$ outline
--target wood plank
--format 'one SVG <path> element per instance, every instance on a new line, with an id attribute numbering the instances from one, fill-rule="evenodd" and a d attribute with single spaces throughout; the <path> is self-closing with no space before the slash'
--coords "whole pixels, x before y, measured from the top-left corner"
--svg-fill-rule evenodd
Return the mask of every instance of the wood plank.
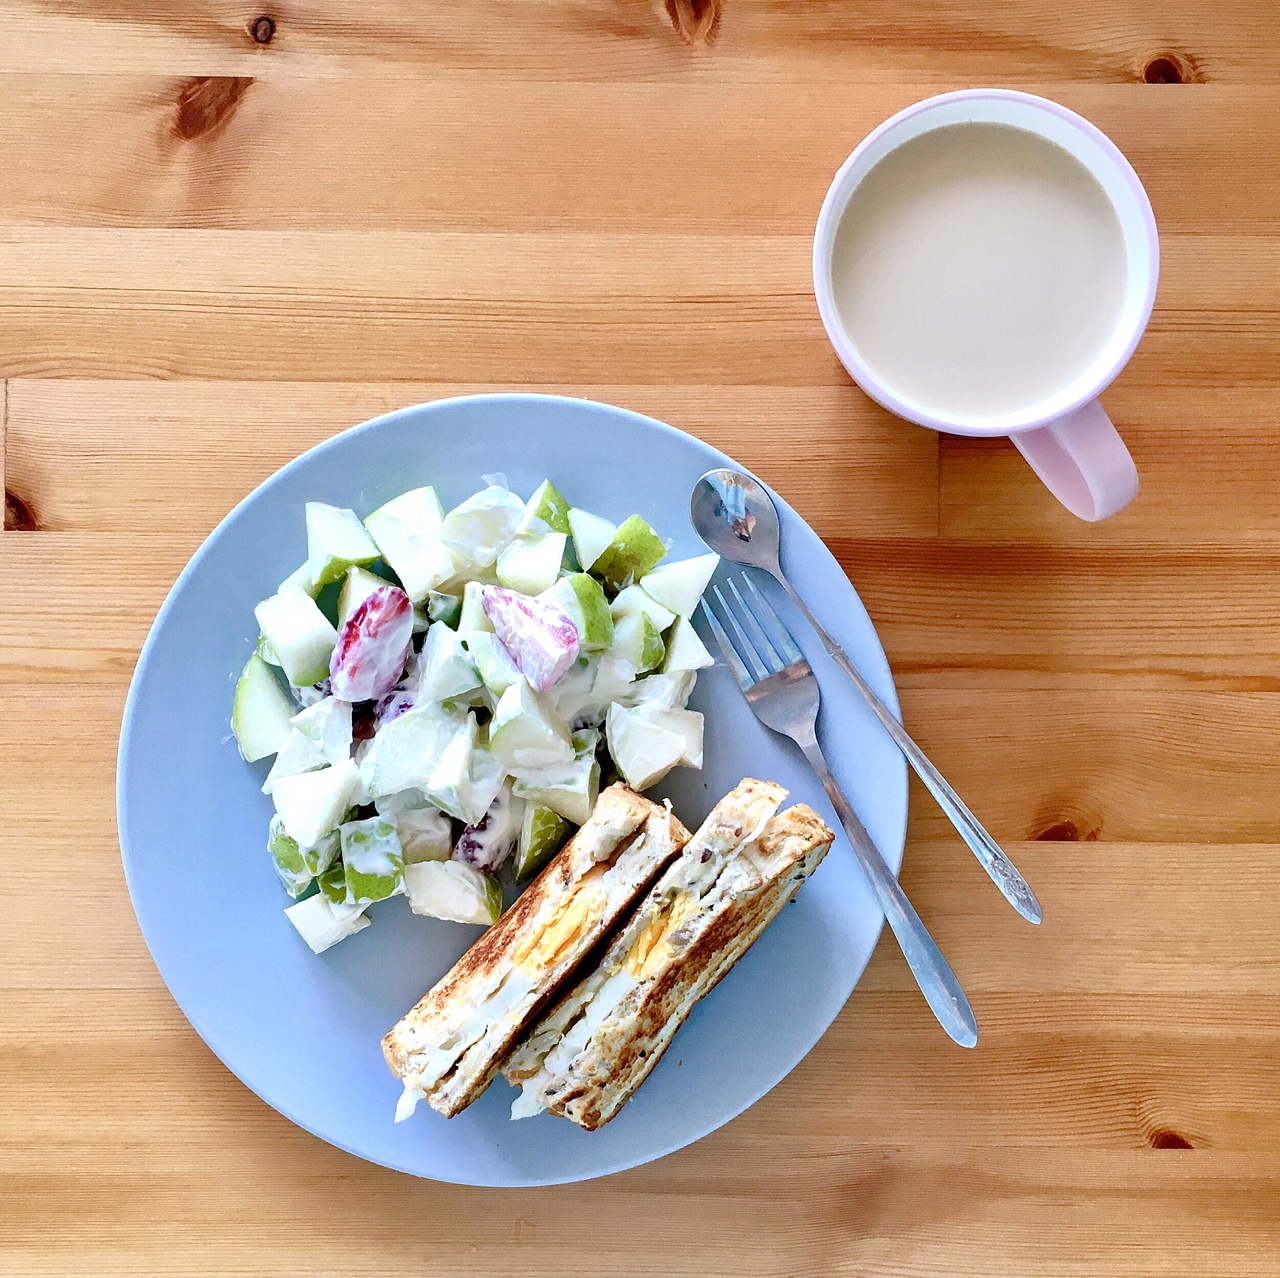
<path id="1" fill-rule="evenodd" d="M 849 385 L 816 316 L 810 292 L 809 238 L 772 236 L 265 231 L 247 237 L 223 231 L 10 228 L 0 233 L 0 376 L 200 377 L 271 380 L 446 380 L 577 384 L 646 383 L 658 367 L 672 384 Z M 1275 386 L 1280 368 L 1280 310 L 1268 309 L 1280 245 L 1269 237 L 1166 236 L 1161 306 L 1126 376 L 1128 386 Z"/>
<path id="2" fill-rule="evenodd" d="M 595 85 L 536 78 L 515 83 L 485 74 L 460 83 L 402 73 L 372 83 L 361 75 L 201 81 L 177 77 L 9 74 L 0 79 L 0 169 L 7 177 L 0 224 L 203 227 L 271 231 L 287 226 L 333 229 L 746 233 L 810 237 L 826 187 L 844 157 L 876 124 L 927 92 L 919 83 L 864 86 L 853 94 L 816 82 L 705 84 L 697 76 L 654 85 L 614 79 Z M 1280 198 L 1270 178 L 1268 139 L 1280 131 L 1280 90 L 1206 86 L 1100 86 L 1048 83 L 1031 85 L 1085 114 L 1114 138 L 1144 178 L 1164 235 L 1274 233 L 1280 226 Z M 258 275 L 274 257 L 269 237 L 242 256 Z M 649 121 L 641 147 L 634 144 L 636 121 Z M 953 88 L 974 82 L 959 75 L 936 87 Z"/>
<path id="3" fill-rule="evenodd" d="M 437 76 L 462 72 L 577 80 L 698 77 L 731 83 L 816 78 L 840 84 L 903 80 L 926 86 L 950 75 L 982 83 L 1044 78 L 1076 82 L 1137 80 L 1151 55 L 1171 51 L 1185 60 L 1194 76 L 1213 82 L 1272 84 L 1277 77 L 1270 53 L 1280 36 L 1275 9 L 1264 0 L 1238 0 L 1226 9 L 1186 0 L 1121 0 L 1104 6 L 1076 1 L 1048 10 L 1031 0 L 1014 0 L 993 11 L 951 0 L 932 4 L 739 1 L 723 8 L 713 43 L 685 47 L 664 4 L 608 0 L 579 0 L 571 5 L 525 0 L 493 0 L 481 10 L 457 0 L 411 15 L 389 0 L 276 10 L 274 35 L 266 46 L 255 43 L 250 30 L 258 11 L 217 0 L 194 12 L 186 6 L 43 5 L 34 0 L 6 0 L 0 9 L 6 40 L 0 48 L 0 71 L 88 71 L 287 76 L 351 70 L 393 72 L 422 67 Z"/>
<path id="4" fill-rule="evenodd" d="M 529 389 L 518 385 L 414 383 L 374 384 L 13 381 L 7 451 L 9 486 L 23 497 L 45 530 L 165 532 L 186 544 L 209 530 L 252 487 L 300 452 L 351 425 L 405 405 L 480 391 Z M 937 436 L 904 428 L 857 394 L 841 388 L 586 386 L 538 387 L 613 403 L 668 421 L 723 449 L 732 447 L 740 463 L 766 476 L 781 494 L 804 505 L 820 534 L 833 536 L 854 528 L 865 536 L 926 538 L 937 531 Z M 108 452 L 101 447 L 104 436 L 116 441 Z"/>

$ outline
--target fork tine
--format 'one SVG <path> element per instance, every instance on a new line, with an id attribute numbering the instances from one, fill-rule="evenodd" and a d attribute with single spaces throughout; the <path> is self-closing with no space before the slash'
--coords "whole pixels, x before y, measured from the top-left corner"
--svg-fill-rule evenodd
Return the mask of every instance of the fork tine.
<path id="1" fill-rule="evenodd" d="M 727 663 L 730 667 L 744 692 L 756 682 L 742 662 L 705 596 L 701 601 L 701 606 L 718 645 Z"/>
<path id="2" fill-rule="evenodd" d="M 752 683 L 764 679 L 771 673 L 754 649 L 734 611 L 729 605 L 719 586 L 713 586 L 713 592 L 720 605 L 722 614 L 739 641 L 737 651 L 740 658 L 752 673 Z"/>
<path id="3" fill-rule="evenodd" d="M 790 632 L 777 612 L 749 575 L 744 573 L 743 577 L 757 604 L 758 611 L 763 622 L 782 651 L 789 664 L 803 659 L 803 655 Z"/>
<path id="4" fill-rule="evenodd" d="M 771 673 L 778 673 L 786 664 L 779 655 L 753 612 L 747 605 L 735 580 L 730 578 L 727 585 L 738 605 L 737 614 L 741 616 L 752 636 L 754 648 Z"/>

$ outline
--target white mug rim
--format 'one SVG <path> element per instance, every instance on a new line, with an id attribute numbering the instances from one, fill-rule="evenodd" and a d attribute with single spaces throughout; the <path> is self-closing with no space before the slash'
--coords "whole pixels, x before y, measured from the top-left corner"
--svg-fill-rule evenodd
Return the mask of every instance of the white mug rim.
<path id="1" fill-rule="evenodd" d="M 1017 90 L 979 87 L 939 94 L 914 103 L 885 120 L 862 140 L 836 172 L 824 198 L 815 230 L 812 265 L 814 290 L 824 329 L 845 370 L 872 399 L 906 420 L 945 433 L 982 437 L 1004 436 L 1038 429 L 1083 407 L 1106 389 L 1128 362 L 1143 334 L 1154 306 L 1159 277 L 1159 245 L 1155 219 L 1146 191 L 1129 161 L 1111 139 L 1083 116 L 1052 100 Z M 851 174 L 866 163 L 866 155 L 885 138 L 919 116 L 958 101 L 994 101 L 1014 102 L 1058 118 L 1085 134 L 1116 168 L 1134 202 L 1139 216 L 1146 253 L 1145 263 L 1130 267 L 1130 274 L 1146 269 L 1146 288 L 1139 307 L 1130 319 L 1118 321 L 1116 331 L 1127 323 L 1129 329 L 1122 348 L 1092 381 L 1082 386 L 1065 404 L 1038 403 L 1022 411 L 1000 415 L 989 423 L 935 413 L 903 399 L 865 364 L 845 332 L 832 292 L 831 267 L 834 230 L 858 183 L 843 190 Z M 1097 167 L 1081 160 L 1096 175 Z"/>

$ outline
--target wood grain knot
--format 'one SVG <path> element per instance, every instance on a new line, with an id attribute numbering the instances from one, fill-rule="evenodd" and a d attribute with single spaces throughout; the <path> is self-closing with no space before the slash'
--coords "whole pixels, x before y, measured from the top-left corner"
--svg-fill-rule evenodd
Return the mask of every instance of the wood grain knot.
<path id="1" fill-rule="evenodd" d="M 275 21 L 268 15 L 262 15 L 253 20 L 249 28 L 251 36 L 254 42 L 260 45 L 265 45 L 270 43 L 274 36 L 276 29 Z"/>
<path id="2" fill-rule="evenodd" d="M 186 142 L 209 137 L 224 129 L 244 95 L 253 83 L 252 77 L 205 76 L 186 80 L 180 91 L 172 124 L 173 133 Z"/>
<path id="3" fill-rule="evenodd" d="M 1148 1141 L 1151 1147 L 1157 1149 L 1194 1149 L 1193 1143 L 1184 1136 L 1174 1131 L 1166 1129 L 1156 1129 L 1149 1134 Z"/>
<path id="4" fill-rule="evenodd" d="M 674 29 L 686 45 L 708 47 L 714 42 L 718 32 L 721 18 L 722 0 L 664 0 L 665 10 Z"/>
<path id="5" fill-rule="evenodd" d="M 1081 825 L 1071 818 L 1065 818 L 1051 824 L 1033 837 L 1035 840 L 1054 842 L 1072 842 L 1095 841 L 1099 838 L 1099 830 L 1087 824 Z"/>
<path id="6" fill-rule="evenodd" d="M 1175 52 L 1160 52 L 1149 57 L 1142 66 L 1140 77 L 1145 83 L 1164 84 L 1201 83 L 1204 78 L 1195 60 L 1188 55 Z"/>
<path id="7" fill-rule="evenodd" d="M 34 512 L 28 503 L 10 489 L 5 489 L 4 531 L 38 531 L 40 526 Z"/>

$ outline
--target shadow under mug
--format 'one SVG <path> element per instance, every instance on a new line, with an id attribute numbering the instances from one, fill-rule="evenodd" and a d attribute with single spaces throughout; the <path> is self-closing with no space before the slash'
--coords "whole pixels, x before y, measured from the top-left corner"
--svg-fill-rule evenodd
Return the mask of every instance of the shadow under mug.
<path id="1" fill-rule="evenodd" d="M 1113 142 L 1083 117 L 1048 99 L 1012 90 L 976 89 L 944 94 L 916 103 L 884 122 L 863 140 L 839 169 L 826 195 L 817 224 L 813 254 L 814 289 L 824 327 L 844 367 L 869 396 L 902 418 L 944 433 L 986 437 L 1009 436 L 1040 479 L 1067 509 L 1084 520 L 1097 521 L 1112 515 L 1131 502 L 1138 492 L 1138 476 L 1130 453 L 1097 398 L 1128 362 L 1149 320 L 1156 294 L 1159 258 L 1157 229 L 1149 200 L 1134 170 Z M 914 404 L 898 395 L 869 369 L 846 334 L 834 301 L 832 259 L 838 224 L 856 187 L 875 165 L 904 142 L 943 126 L 972 122 L 1002 124 L 1033 132 L 1062 147 L 1092 173 L 1111 203 L 1121 226 L 1127 261 L 1127 281 L 1117 321 L 1103 349 L 1088 368 L 1050 398 L 1021 411 L 982 419 L 948 418 Z"/>

